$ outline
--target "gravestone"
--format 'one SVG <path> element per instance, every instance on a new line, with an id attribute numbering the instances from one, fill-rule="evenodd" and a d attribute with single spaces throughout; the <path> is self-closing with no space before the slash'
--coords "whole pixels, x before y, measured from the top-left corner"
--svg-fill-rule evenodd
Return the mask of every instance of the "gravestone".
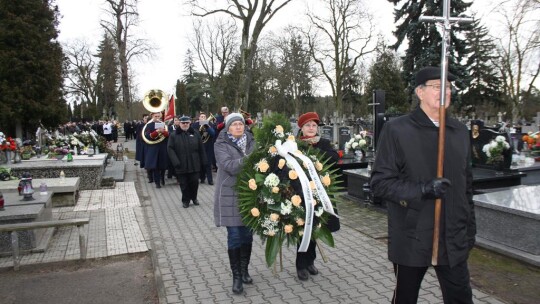
<path id="1" fill-rule="evenodd" d="M 351 137 L 351 131 L 349 127 L 340 127 L 339 130 L 339 142 L 338 140 L 339 148 L 340 150 L 344 149 L 345 144 Z"/>
<path id="2" fill-rule="evenodd" d="M 470 136 L 472 153 L 472 163 L 474 166 L 490 168 L 495 168 L 494 164 L 487 164 L 487 156 L 483 149 L 484 145 L 488 144 L 498 136 L 503 136 L 509 144 L 512 142 L 510 138 L 508 133 L 500 133 L 490 129 L 484 129 L 478 128 L 473 124 Z M 503 152 L 504 162 L 504 168 L 510 168 L 512 155 L 512 147 Z"/>
<path id="3" fill-rule="evenodd" d="M 330 142 L 334 142 L 333 137 L 333 128 L 330 126 L 322 126 L 321 129 L 321 137 L 326 139 L 330 141 Z"/>

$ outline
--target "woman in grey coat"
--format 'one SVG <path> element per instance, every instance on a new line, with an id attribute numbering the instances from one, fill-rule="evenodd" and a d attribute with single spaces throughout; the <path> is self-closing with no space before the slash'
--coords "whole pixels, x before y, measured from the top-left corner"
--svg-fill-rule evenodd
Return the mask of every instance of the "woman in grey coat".
<path id="1" fill-rule="evenodd" d="M 220 132 L 214 146 L 215 155 L 218 169 L 214 201 L 214 219 L 216 226 L 220 227 L 225 226 L 227 229 L 227 243 L 229 259 L 233 276 L 233 293 L 238 294 L 243 292 L 243 283 L 247 284 L 251 284 L 252 280 L 248 272 L 248 267 L 252 249 L 253 235 L 251 230 L 242 223 L 237 200 L 237 194 L 234 188 L 236 184 L 237 177 L 242 168 L 243 161 L 255 148 L 255 141 L 251 133 L 246 131 L 245 122 L 243 116 L 238 113 L 231 113 L 226 117 L 224 132 Z"/>

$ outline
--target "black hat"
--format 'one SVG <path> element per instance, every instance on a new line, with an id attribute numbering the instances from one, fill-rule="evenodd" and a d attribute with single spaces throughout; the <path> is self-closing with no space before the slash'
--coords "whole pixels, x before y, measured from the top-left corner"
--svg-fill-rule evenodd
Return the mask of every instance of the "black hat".
<path id="1" fill-rule="evenodd" d="M 416 86 L 425 84 L 428 80 L 440 79 L 441 75 L 441 71 L 440 67 L 426 67 L 419 70 L 416 74 L 416 79 L 415 77 Z M 447 74 L 447 80 L 449 81 L 453 81 L 456 79 L 455 75 L 454 75 L 449 72 Z"/>
<path id="2" fill-rule="evenodd" d="M 188 116 L 182 115 L 184 116 L 181 116 L 179 120 L 181 121 L 179 122 L 190 122 L 191 120 L 192 119 Z"/>

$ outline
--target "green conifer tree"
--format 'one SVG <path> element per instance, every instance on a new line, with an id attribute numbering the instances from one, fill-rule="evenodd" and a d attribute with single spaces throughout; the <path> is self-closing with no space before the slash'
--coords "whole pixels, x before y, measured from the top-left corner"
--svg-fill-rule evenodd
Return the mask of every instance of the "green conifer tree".
<path id="1" fill-rule="evenodd" d="M 437 27 L 434 23 L 427 23 L 418 21 L 420 16 L 442 16 L 442 0 L 387 0 L 397 7 L 394 12 L 395 20 L 397 24 L 397 28 L 394 33 L 397 39 L 396 43 L 392 47 L 397 50 L 406 40 L 408 43 L 403 63 L 403 76 L 408 86 L 409 93 L 412 93 L 415 86 L 414 79 L 415 72 L 426 66 L 440 66 L 441 58 L 441 34 L 438 32 Z M 448 59 L 449 67 L 449 71 L 458 77 L 457 85 L 461 88 L 467 87 L 466 78 L 467 73 L 466 68 L 463 64 L 464 60 L 467 56 L 466 42 L 462 33 L 470 28 L 470 26 L 461 25 L 452 27 L 451 36 L 450 55 Z M 472 3 L 461 0 L 451 0 L 450 16 L 455 17 L 459 16 L 464 13 Z"/>

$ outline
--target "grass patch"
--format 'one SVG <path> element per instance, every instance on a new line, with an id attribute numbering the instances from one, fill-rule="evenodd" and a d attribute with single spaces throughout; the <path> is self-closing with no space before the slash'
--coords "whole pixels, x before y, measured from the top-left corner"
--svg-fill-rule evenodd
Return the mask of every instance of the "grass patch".
<path id="1" fill-rule="evenodd" d="M 471 279 L 473 286 L 477 287 L 483 291 L 491 294 L 509 303 L 518 304 L 537 304 L 540 298 L 540 268 L 525 264 L 519 261 L 481 248 L 475 247 L 471 252 L 469 260 L 469 266 L 471 275 Z"/>

